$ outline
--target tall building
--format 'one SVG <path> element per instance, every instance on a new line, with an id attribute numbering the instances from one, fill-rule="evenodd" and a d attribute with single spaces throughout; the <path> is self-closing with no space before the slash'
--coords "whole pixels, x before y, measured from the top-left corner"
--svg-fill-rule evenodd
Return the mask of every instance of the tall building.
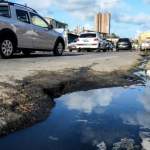
<path id="1" fill-rule="evenodd" d="M 135 36 L 135 40 L 139 40 L 141 36 L 139 35 L 141 34 L 136 34 Z"/>
<path id="2" fill-rule="evenodd" d="M 83 33 L 84 29 L 84 27 L 80 25 L 75 25 L 73 29 L 75 33 L 76 32 L 78 34 L 79 34 Z"/>
<path id="3" fill-rule="evenodd" d="M 95 16 L 94 25 L 94 29 L 96 32 L 100 32 L 110 34 L 110 21 L 111 17 L 110 13 L 100 14 L 102 13 L 96 13 Z"/>

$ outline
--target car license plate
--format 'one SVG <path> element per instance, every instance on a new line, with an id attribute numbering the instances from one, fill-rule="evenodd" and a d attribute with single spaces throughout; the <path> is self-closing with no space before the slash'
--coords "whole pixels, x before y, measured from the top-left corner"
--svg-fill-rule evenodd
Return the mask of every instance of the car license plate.
<path id="1" fill-rule="evenodd" d="M 88 40 L 84 40 L 84 42 L 90 42 Z"/>
<path id="2" fill-rule="evenodd" d="M 71 47 L 74 48 L 76 47 Z"/>

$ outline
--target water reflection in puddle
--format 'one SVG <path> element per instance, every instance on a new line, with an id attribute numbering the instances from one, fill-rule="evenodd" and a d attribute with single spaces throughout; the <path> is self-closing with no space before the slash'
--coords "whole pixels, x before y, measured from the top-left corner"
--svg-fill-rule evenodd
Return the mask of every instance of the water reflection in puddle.
<path id="1" fill-rule="evenodd" d="M 104 141 L 106 144 L 108 150 L 112 150 L 113 144 L 120 141 L 120 139 L 126 138 L 135 140 L 136 145 L 140 145 L 141 141 L 139 137 L 139 132 L 141 129 L 141 127 L 150 128 L 150 103 L 149 99 L 150 95 L 150 86 L 130 86 L 132 87 L 121 88 L 123 87 L 114 88 L 110 88 L 93 90 L 82 92 L 78 92 L 64 95 L 58 99 L 55 99 L 56 103 L 56 107 L 52 111 L 50 117 L 45 121 L 34 126 L 18 132 L 9 135 L 5 137 L 0 139 L 0 149 L 3 150 L 44 150 L 97 150 L 97 148 L 94 144 L 95 141 Z"/>

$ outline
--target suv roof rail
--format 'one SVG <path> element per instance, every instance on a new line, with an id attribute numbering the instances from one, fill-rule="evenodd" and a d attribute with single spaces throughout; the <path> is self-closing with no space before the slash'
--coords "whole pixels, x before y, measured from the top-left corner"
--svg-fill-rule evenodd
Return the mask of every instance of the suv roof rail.
<path id="1" fill-rule="evenodd" d="M 15 6 L 15 5 L 18 6 L 19 6 L 30 9 L 35 12 L 37 13 L 35 10 L 27 6 L 15 3 L 5 1 L 1 0 L 0 1 L 0 3 L 7 3 L 7 4 Z"/>

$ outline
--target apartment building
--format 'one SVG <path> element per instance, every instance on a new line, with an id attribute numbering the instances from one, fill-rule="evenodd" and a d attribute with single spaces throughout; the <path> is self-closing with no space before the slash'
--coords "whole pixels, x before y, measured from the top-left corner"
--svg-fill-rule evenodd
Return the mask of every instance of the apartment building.
<path id="1" fill-rule="evenodd" d="M 143 40 L 150 39 L 150 31 L 146 32 L 141 33 L 141 40 Z"/>
<path id="2" fill-rule="evenodd" d="M 94 25 L 94 29 L 96 32 L 107 33 L 105 34 L 110 34 L 110 21 L 111 17 L 110 13 L 100 14 L 102 13 L 96 13 L 95 16 Z"/>
<path id="3" fill-rule="evenodd" d="M 141 39 L 141 35 L 140 34 L 136 34 L 135 36 L 135 40 L 140 40 Z"/>
<path id="4" fill-rule="evenodd" d="M 80 25 L 75 25 L 73 29 L 73 30 L 76 34 L 80 34 L 83 33 L 84 29 L 84 27 Z"/>

